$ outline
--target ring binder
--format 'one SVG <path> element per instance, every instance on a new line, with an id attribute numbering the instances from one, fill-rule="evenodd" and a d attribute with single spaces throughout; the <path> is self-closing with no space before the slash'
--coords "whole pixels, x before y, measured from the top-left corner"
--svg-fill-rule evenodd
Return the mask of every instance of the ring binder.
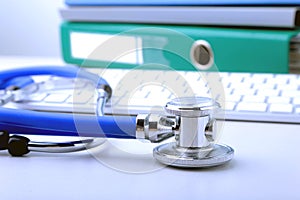
<path id="1" fill-rule="evenodd" d="M 294 28 L 300 26 L 300 9 L 297 7 L 274 7 L 258 6 L 207 6 L 72 6 L 71 6 L 60 9 L 60 14 L 65 21 L 80 22 L 87 22 L 132 23 L 163 24 L 203 25 L 253 27 L 266 27 L 289 28 Z"/>
<path id="2" fill-rule="evenodd" d="M 191 6 L 196 5 L 300 5 L 300 1 L 298 0 L 245 0 L 241 1 L 231 0 L 213 0 L 215 1 L 209 0 L 164 0 L 142 0 L 144 1 L 136 0 L 65 0 L 66 4 L 72 6 L 84 5 L 85 6 L 93 6 L 97 5 L 104 6 L 113 6 L 136 5 L 166 5 L 164 6 L 173 5 L 183 5 L 187 6 L 187 5 Z"/>
<path id="3" fill-rule="evenodd" d="M 239 28 L 217 27 L 184 26 L 133 24 L 88 23 L 70 22 L 66 22 L 61 25 L 62 46 L 63 56 L 66 62 L 91 67 L 132 68 L 142 64 L 151 69 L 151 63 L 154 63 L 169 66 L 176 70 L 192 70 L 199 69 L 192 58 L 190 52 L 194 43 L 199 40 L 205 41 L 210 45 L 213 58 L 214 64 L 206 69 L 201 69 L 207 71 L 250 72 L 289 73 L 290 60 L 295 64 L 300 57 L 295 56 L 295 46 L 300 44 L 294 41 L 299 39 L 298 34 L 300 30 L 264 29 L 245 29 Z M 290 55 L 293 55 L 293 59 L 290 59 Z"/>

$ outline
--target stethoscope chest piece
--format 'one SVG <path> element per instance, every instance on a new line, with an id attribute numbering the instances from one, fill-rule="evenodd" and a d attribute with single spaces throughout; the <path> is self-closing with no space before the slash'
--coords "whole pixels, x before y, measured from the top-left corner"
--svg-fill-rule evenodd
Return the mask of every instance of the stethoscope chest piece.
<path id="1" fill-rule="evenodd" d="M 216 121 L 213 117 L 213 114 L 220 108 L 219 104 L 210 98 L 200 97 L 187 97 L 185 98 L 179 98 L 167 103 L 165 108 L 167 112 L 176 116 L 179 118 L 179 129 L 175 131 L 175 138 L 176 142 L 163 144 L 154 148 L 153 155 L 158 161 L 164 164 L 177 167 L 196 168 L 200 168 L 217 166 L 226 163 L 232 159 L 235 151 L 230 147 L 226 145 L 216 144 L 214 143 L 216 135 Z"/>
<path id="2" fill-rule="evenodd" d="M 216 166 L 221 165 L 226 163 L 232 159 L 234 150 L 230 146 L 216 144 L 212 144 L 208 147 L 200 148 L 183 148 L 179 147 L 176 143 L 170 143 L 164 144 L 159 146 L 154 149 L 153 153 L 155 158 L 160 162 L 166 165 L 178 167 L 193 168 L 203 168 Z"/>

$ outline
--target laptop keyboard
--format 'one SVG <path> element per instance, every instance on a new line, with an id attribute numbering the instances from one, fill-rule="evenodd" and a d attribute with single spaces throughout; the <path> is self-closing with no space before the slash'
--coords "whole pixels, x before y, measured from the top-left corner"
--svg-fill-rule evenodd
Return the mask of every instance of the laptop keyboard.
<path id="1" fill-rule="evenodd" d="M 115 69 L 110 69 L 100 73 L 110 84 L 113 89 L 113 95 L 111 99 L 104 108 L 105 114 L 133 114 L 153 112 L 164 112 L 163 108 L 166 103 L 176 97 L 196 95 L 194 96 L 204 96 L 214 98 L 222 105 L 222 111 L 215 117 L 226 120 L 243 121 L 276 122 L 281 123 L 300 123 L 300 75 L 292 74 L 267 74 L 245 73 L 212 73 L 186 72 L 158 71 L 152 70 L 147 71 L 143 70 L 135 71 Z M 74 86 L 67 86 L 68 84 L 63 83 L 61 88 L 57 90 L 41 91 L 37 94 L 32 95 L 25 100 L 16 104 L 19 107 L 28 109 L 86 113 L 94 113 L 96 104 L 94 91 L 86 88 L 91 88 L 88 82 L 81 81 L 80 85 L 76 84 L 76 88 L 74 91 Z M 74 80 L 70 80 L 69 84 L 74 84 Z"/>

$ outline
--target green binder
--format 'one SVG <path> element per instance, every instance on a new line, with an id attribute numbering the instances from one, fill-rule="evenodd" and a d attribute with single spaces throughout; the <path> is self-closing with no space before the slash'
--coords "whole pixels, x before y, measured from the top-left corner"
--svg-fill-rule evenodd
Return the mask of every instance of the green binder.
<path id="1" fill-rule="evenodd" d="M 290 56 L 295 48 L 295 39 L 300 30 L 266 29 L 261 29 L 218 27 L 160 25 L 132 24 L 93 23 L 66 22 L 61 25 L 61 36 L 63 57 L 66 62 L 83 66 L 83 67 L 116 68 L 134 68 L 142 66 L 144 68 L 150 69 L 165 68 L 164 66 L 168 66 L 172 69 L 177 70 L 195 70 L 212 71 L 235 72 L 255 72 L 288 73 L 291 60 Z M 292 46 L 290 41 L 294 41 Z"/>

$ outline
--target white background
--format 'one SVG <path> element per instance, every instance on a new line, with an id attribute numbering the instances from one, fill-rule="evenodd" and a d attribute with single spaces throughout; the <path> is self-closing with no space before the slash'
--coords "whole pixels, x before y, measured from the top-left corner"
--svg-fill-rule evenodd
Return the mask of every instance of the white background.
<path id="1" fill-rule="evenodd" d="M 59 29 L 59 25 L 62 21 L 59 14 L 59 8 L 65 5 L 63 0 L 0 0 L 0 55 L 12 55 L 31 56 L 54 57 L 61 57 Z"/>

